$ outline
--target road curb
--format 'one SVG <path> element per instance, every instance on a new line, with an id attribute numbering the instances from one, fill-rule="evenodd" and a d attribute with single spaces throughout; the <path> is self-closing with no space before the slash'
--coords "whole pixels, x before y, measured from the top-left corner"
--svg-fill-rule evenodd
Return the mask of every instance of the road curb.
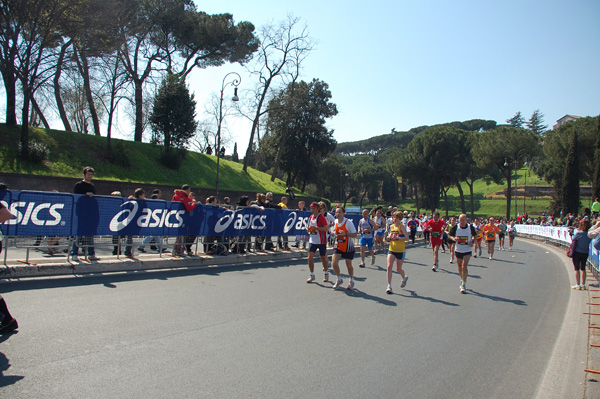
<path id="1" fill-rule="evenodd" d="M 144 255 L 134 259 L 122 257 L 118 259 L 113 258 L 90 262 L 84 260 L 58 263 L 48 263 L 46 258 L 30 259 L 29 264 L 19 264 L 15 262 L 0 268 L 0 278 L 9 280 L 16 279 L 77 275 L 139 271 L 146 271 L 185 268 L 229 266 L 277 261 L 289 259 L 301 259 L 306 257 L 306 251 L 280 251 L 261 253 L 252 253 L 244 255 L 230 254 L 226 256 L 213 256 L 201 255 L 189 257 L 177 257 L 166 255 L 160 257 Z"/>

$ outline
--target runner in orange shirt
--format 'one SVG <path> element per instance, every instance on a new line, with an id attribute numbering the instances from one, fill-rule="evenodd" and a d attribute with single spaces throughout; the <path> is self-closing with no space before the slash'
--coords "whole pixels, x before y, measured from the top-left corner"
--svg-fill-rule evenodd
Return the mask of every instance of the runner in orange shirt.
<path id="1" fill-rule="evenodd" d="M 492 260 L 495 245 L 496 235 L 501 232 L 497 225 L 495 225 L 495 219 L 492 217 L 489 218 L 489 223 L 483 226 L 482 230 L 487 244 L 487 248 L 490 260 Z"/>
<path id="2" fill-rule="evenodd" d="M 335 228 L 336 244 L 332 258 L 333 269 L 337 277 L 337 280 L 333 287 L 334 290 L 340 287 L 343 282 L 340 272 L 339 263 L 340 258 L 344 258 L 348 272 L 349 280 L 348 290 L 352 290 L 354 286 L 354 270 L 352 264 L 352 260 L 355 253 L 354 238 L 357 237 L 357 232 L 352 220 L 345 218 L 345 209 L 342 207 L 337 207 L 335 212 L 337 218 L 334 227 Z"/>

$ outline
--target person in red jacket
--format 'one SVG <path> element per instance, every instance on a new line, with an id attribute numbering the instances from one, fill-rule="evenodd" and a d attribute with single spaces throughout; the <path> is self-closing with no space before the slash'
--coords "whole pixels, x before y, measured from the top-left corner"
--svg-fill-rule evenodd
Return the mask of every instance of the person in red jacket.
<path id="1" fill-rule="evenodd" d="M 181 189 L 175 189 L 172 199 L 173 202 L 182 202 L 186 210 L 186 211 L 190 212 L 194 210 L 197 204 L 196 202 L 192 201 L 189 195 L 191 191 L 191 187 L 185 183 Z M 176 240 L 175 245 L 173 252 L 173 255 L 180 256 L 184 256 L 184 246 L 185 236 L 178 236 Z"/>
<path id="2" fill-rule="evenodd" d="M 433 214 L 433 219 L 429 220 L 425 225 L 425 229 L 431 233 L 431 245 L 433 252 L 434 264 L 431 271 L 437 271 L 439 264 L 438 258 L 439 256 L 439 248 L 442 243 L 442 237 L 446 224 L 440 217 L 439 211 Z"/>

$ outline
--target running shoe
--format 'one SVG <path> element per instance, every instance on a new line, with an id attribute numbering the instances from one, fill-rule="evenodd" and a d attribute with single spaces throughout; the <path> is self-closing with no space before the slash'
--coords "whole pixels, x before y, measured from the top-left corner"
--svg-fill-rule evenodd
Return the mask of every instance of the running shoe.
<path id="1" fill-rule="evenodd" d="M 475 250 L 473 254 L 474 258 L 477 258 L 477 251 Z"/>
<path id="2" fill-rule="evenodd" d="M 492 260 L 492 256 L 489 256 L 489 260 Z"/>
<path id="3" fill-rule="evenodd" d="M 581 284 L 579 289 L 582 290 L 586 290 L 586 288 L 585 284 Z"/>
<path id="4" fill-rule="evenodd" d="M 329 272 L 324 272 L 323 282 L 328 282 L 329 280 Z"/>
<path id="5" fill-rule="evenodd" d="M 466 288 L 465 286 L 461 284 L 459 288 L 460 289 L 460 293 L 463 294 L 467 293 L 466 292 Z"/>
<path id="6" fill-rule="evenodd" d="M 347 285 L 347 290 L 352 290 L 354 287 L 354 280 L 350 280 L 348 287 Z"/>
<path id="7" fill-rule="evenodd" d="M 371 265 L 374 265 L 375 263 L 375 255 L 373 255 L 371 261 Z"/>
<path id="8" fill-rule="evenodd" d="M 432 268 L 432 271 L 435 272 L 436 272 L 438 268 L 437 264 L 434 264 Z"/>
<path id="9" fill-rule="evenodd" d="M 387 290 L 386 288 L 386 292 L 387 294 L 391 294 L 393 293 L 391 285 L 388 285 Z"/>
<path id="10" fill-rule="evenodd" d="M 311 283 L 315 281 L 315 275 L 313 274 L 311 274 L 307 280 L 307 283 Z"/>
<path id="11" fill-rule="evenodd" d="M 453 263 L 453 259 L 450 259 L 449 263 L 452 264 Z"/>
<path id="12" fill-rule="evenodd" d="M 446 253 L 445 249 L 442 249 L 442 253 Z"/>
<path id="13" fill-rule="evenodd" d="M 408 279 L 408 276 L 405 276 L 403 279 L 400 287 L 403 288 L 405 287 Z"/>
<path id="14" fill-rule="evenodd" d="M 4 334 L 9 333 L 19 328 L 17 321 L 13 318 L 6 324 L 1 326 L 0 329 L 0 334 Z"/>
<path id="15" fill-rule="evenodd" d="M 99 258 L 94 255 L 89 255 L 87 259 L 90 261 L 97 261 L 101 259 Z"/>
<path id="16" fill-rule="evenodd" d="M 365 267 L 365 263 L 363 262 L 362 261 L 359 265 L 360 268 L 364 268 Z"/>
<path id="17" fill-rule="evenodd" d="M 338 278 L 336 282 L 333 286 L 332 288 L 335 290 L 341 286 L 343 282 L 343 279 L 339 278 Z"/>

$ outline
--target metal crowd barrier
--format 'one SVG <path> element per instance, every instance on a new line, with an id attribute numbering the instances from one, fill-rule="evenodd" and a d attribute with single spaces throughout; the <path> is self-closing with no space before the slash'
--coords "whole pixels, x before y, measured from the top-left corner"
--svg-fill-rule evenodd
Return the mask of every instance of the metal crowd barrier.
<path id="1" fill-rule="evenodd" d="M 75 243 L 78 248 L 78 259 L 87 260 L 90 246 L 94 248 L 97 257 L 114 256 L 117 260 L 125 257 L 131 246 L 131 254 L 134 258 L 139 255 L 154 254 L 160 257 L 208 255 L 217 256 L 225 256 L 229 254 L 235 254 L 242 255 L 259 252 L 298 249 L 309 249 L 308 237 L 304 240 L 297 240 L 298 236 L 273 236 L 269 237 L 261 236 L 209 237 L 205 236 L 157 236 L 152 239 L 142 236 L 92 236 L 93 243 L 84 237 L 7 236 L 3 240 L 3 264 L 6 266 L 10 260 L 35 266 L 40 257 L 31 256 L 34 251 L 40 252 L 50 259 L 65 257 L 67 261 L 73 260 L 72 250 Z M 24 256 L 19 254 L 13 256 L 14 252 L 25 250 Z"/>
<path id="2" fill-rule="evenodd" d="M 569 246 L 565 241 L 561 240 L 554 239 L 533 234 L 522 233 L 518 233 L 518 236 L 527 237 L 525 238 L 534 239 L 538 241 L 542 241 L 543 243 L 550 244 L 565 250 L 565 254 L 569 247 Z M 594 275 L 596 279 L 600 279 L 600 266 L 592 256 L 588 256 L 587 263 L 588 270 Z"/>

